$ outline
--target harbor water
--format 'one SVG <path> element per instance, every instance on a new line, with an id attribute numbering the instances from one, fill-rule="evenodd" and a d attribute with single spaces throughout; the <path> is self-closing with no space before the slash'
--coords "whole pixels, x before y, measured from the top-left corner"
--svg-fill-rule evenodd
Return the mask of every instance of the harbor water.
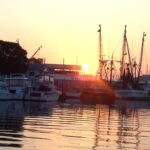
<path id="1" fill-rule="evenodd" d="M 150 102 L 144 101 L 145 102 L 135 101 L 118 101 L 112 105 L 99 104 L 95 105 L 86 105 L 78 103 L 74 103 L 42 102 L 30 102 L 8 101 L 0 101 L 0 150 L 21 150 L 66 150 L 150 150 Z"/>

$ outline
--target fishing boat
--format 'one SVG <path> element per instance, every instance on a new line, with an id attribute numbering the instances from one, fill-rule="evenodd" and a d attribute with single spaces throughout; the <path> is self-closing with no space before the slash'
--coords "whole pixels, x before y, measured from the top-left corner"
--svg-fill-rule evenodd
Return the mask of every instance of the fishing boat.
<path id="1" fill-rule="evenodd" d="M 149 92 L 148 91 L 143 89 L 140 84 L 139 82 L 141 70 L 142 64 L 143 50 L 145 37 L 146 35 L 147 34 L 143 33 L 141 49 L 140 59 L 139 63 L 139 67 L 137 70 L 137 65 L 135 61 L 134 64 L 132 62 L 129 49 L 128 43 L 126 35 L 126 27 L 125 25 L 124 36 L 122 52 L 122 55 L 120 71 L 120 79 L 118 83 L 120 82 L 120 84 L 119 89 L 116 85 L 115 87 L 116 99 L 136 100 L 149 100 L 150 98 Z M 125 62 L 125 56 L 127 57 L 128 61 L 129 62 Z"/>

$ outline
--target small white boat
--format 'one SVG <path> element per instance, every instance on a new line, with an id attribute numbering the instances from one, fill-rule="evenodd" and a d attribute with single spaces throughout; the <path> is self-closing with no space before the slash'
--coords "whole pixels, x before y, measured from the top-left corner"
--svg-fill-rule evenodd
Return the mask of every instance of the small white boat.
<path id="1" fill-rule="evenodd" d="M 27 90 L 31 85 L 31 84 L 29 80 L 24 74 L 10 74 L 10 75 L 4 78 L 4 82 L 5 82 L 9 92 L 11 96 L 11 98 L 9 99 L 14 100 L 23 100 Z"/>
<path id="2" fill-rule="evenodd" d="M 35 101 L 58 101 L 59 98 L 61 94 L 62 93 L 58 90 L 57 90 L 54 84 L 54 79 L 51 77 L 47 75 L 43 75 L 39 76 L 33 84 L 31 89 L 29 89 L 24 99 L 26 100 Z"/>

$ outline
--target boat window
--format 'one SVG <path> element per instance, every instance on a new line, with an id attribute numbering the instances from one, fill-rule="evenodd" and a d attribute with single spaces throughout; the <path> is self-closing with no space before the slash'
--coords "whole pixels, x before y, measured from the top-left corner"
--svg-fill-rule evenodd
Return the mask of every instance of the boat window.
<path id="1" fill-rule="evenodd" d="M 50 78 L 49 80 L 49 76 L 40 76 L 39 78 L 39 82 L 49 82 Z"/>
<path id="2" fill-rule="evenodd" d="M 48 86 L 44 85 L 40 85 L 39 88 L 40 91 L 48 91 Z"/>

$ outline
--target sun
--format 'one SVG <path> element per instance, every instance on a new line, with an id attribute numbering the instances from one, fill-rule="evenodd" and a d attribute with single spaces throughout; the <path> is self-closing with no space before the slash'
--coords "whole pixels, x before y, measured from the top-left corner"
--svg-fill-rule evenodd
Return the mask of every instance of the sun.
<path id="1" fill-rule="evenodd" d="M 84 64 L 83 63 L 82 68 L 83 73 L 88 73 L 89 69 L 89 64 Z"/>

